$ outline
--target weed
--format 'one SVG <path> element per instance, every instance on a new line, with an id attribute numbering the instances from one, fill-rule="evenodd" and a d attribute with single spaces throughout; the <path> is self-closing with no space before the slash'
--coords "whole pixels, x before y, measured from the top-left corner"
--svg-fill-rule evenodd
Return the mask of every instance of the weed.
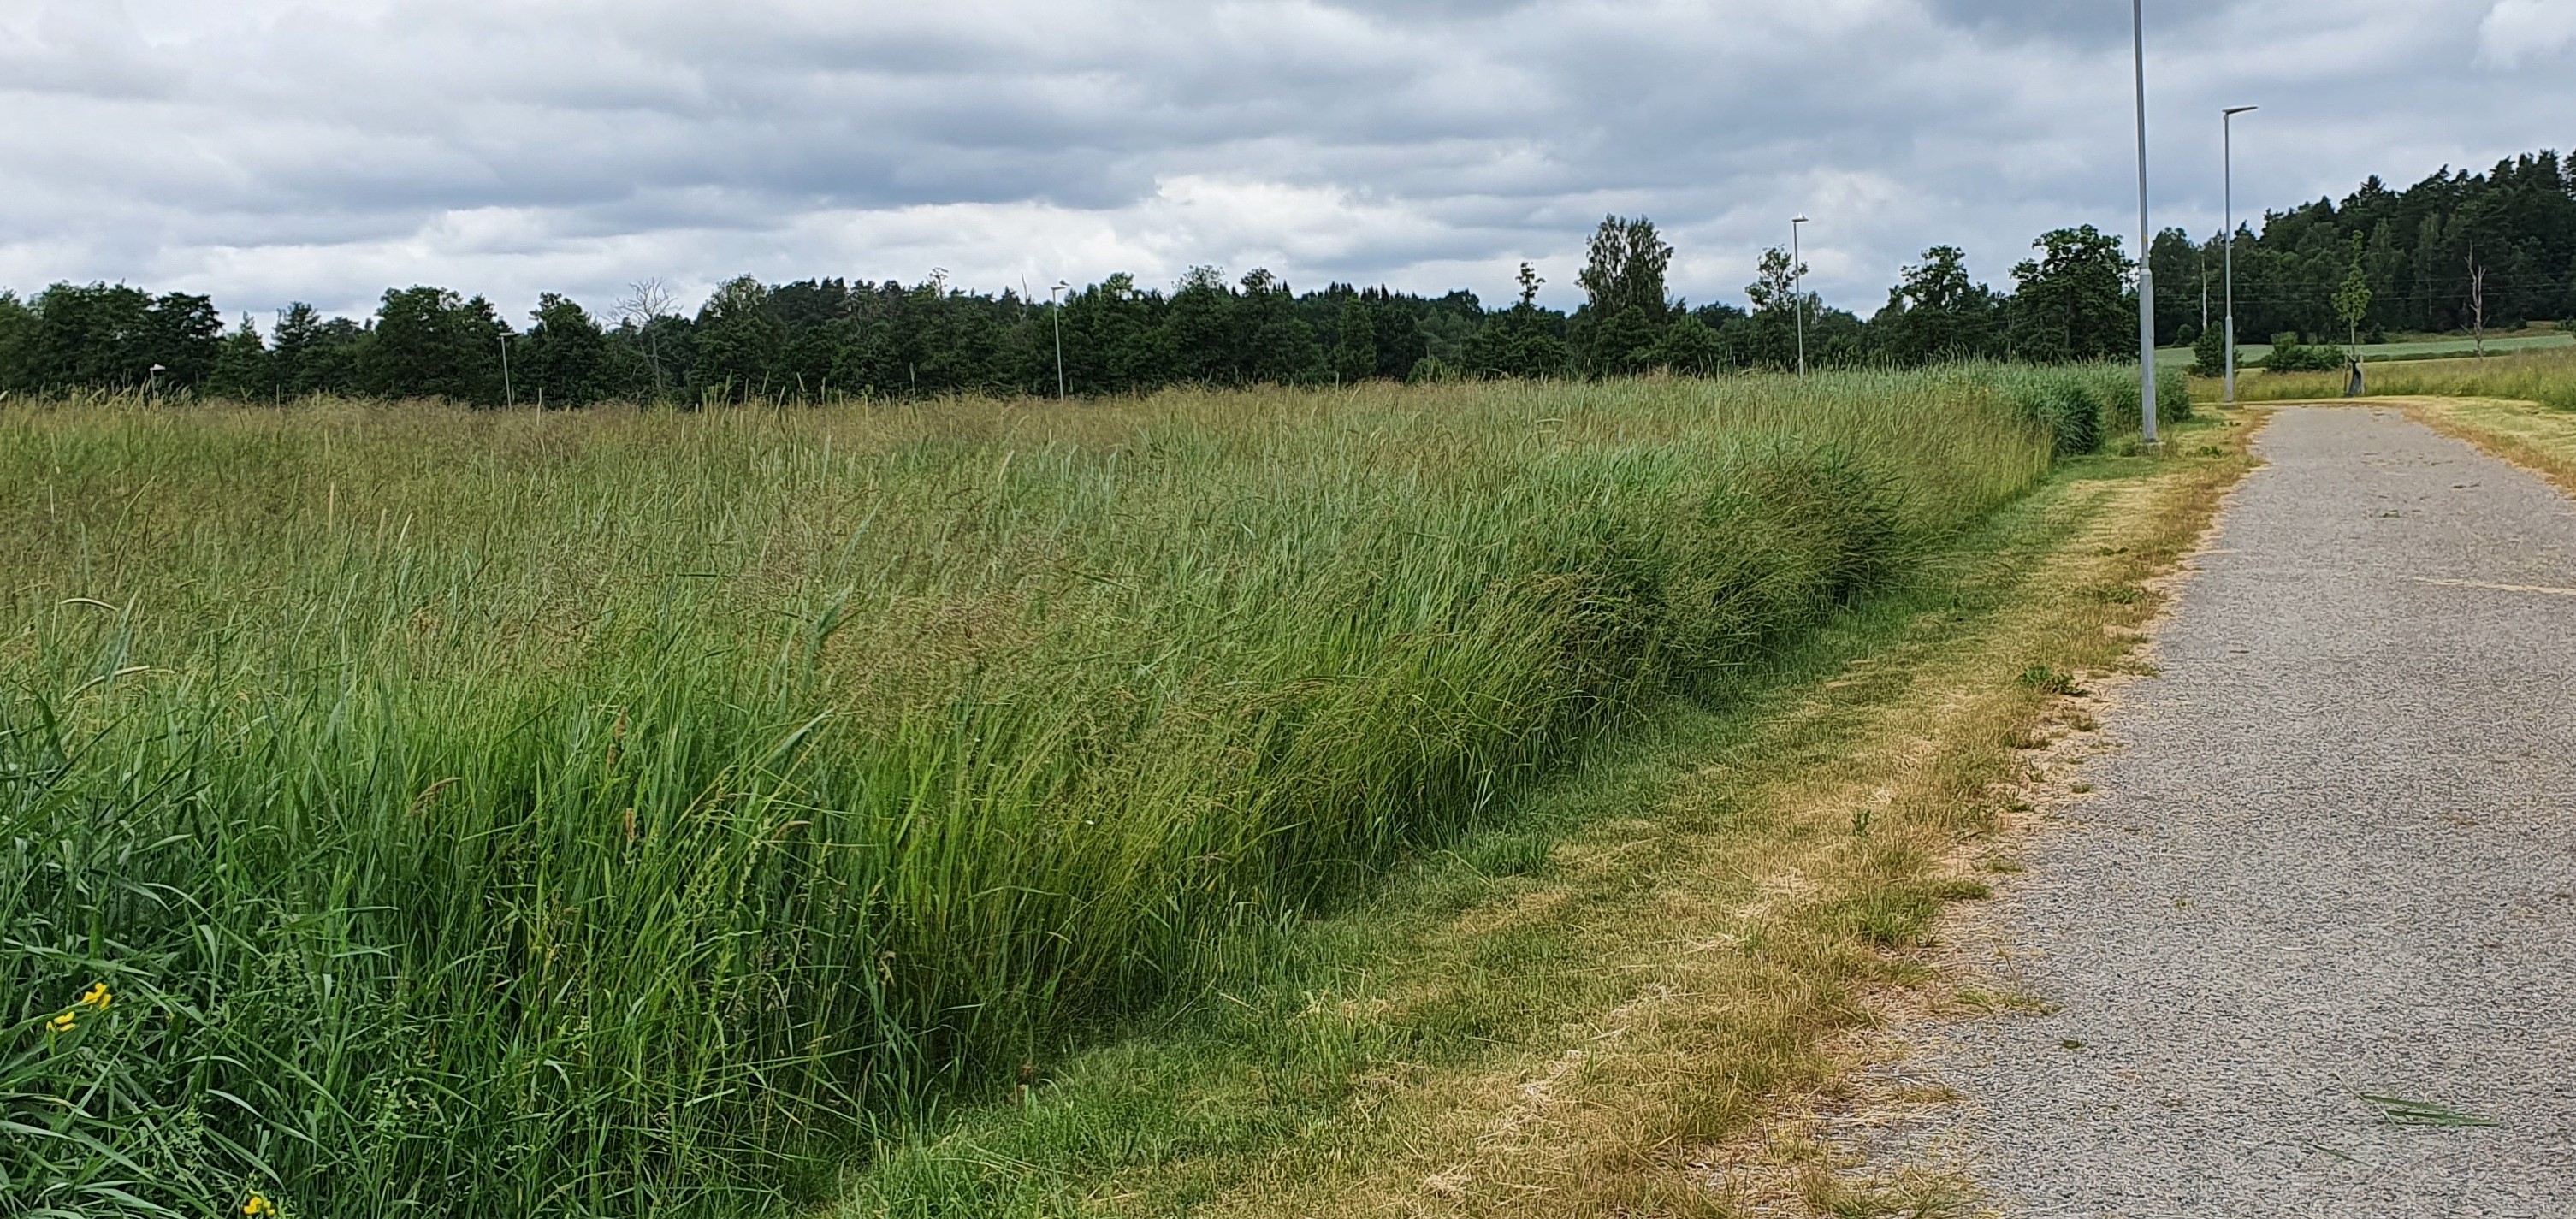
<path id="1" fill-rule="evenodd" d="M 2451 1128 L 2492 1127 L 2499 1125 L 2495 1120 L 2459 1111 L 2431 1102 L 2356 1092 L 2356 1097 L 2376 1111 L 2388 1124 Z"/>
<path id="2" fill-rule="evenodd" d="M 1962 1008 L 1985 1014 L 2015 1013 L 2046 1016 L 2059 1011 L 2059 1006 L 2027 991 L 2015 990 L 2000 991 L 1977 987 L 1958 990 L 1952 1000 Z"/>
<path id="3" fill-rule="evenodd" d="M 2086 693 L 2073 674 L 2042 664 L 2025 669 L 2016 680 L 2025 687 L 2056 695 L 2078 696 Z"/>

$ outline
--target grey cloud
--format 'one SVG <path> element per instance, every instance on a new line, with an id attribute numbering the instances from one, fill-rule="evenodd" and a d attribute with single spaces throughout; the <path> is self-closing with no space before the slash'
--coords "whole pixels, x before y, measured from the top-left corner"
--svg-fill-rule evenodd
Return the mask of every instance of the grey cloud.
<path id="1" fill-rule="evenodd" d="M 1930 7 L 1942 19 L 2004 41 L 2051 40 L 2090 45 L 2128 45 L 2133 39 L 2132 8 L 2112 0 L 2096 0 L 2090 3 L 2070 3 L 2065 0 L 1932 0 Z M 2199 34 L 2244 6 L 2234 0 L 2150 0 L 2143 8 L 2149 34 L 2155 38 Z M 2287 5 L 2313 14 L 2321 12 L 2319 6 Z"/>
<path id="2" fill-rule="evenodd" d="M 935 264 L 983 286 L 1128 269 L 1162 282 L 1192 263 L 1269 263 L 1300 285 L 1340 279 L 1504 297 L 1517 258 L 1568 269 L 1591 222 L 1610 209 L 1655 214 L 1684 246 L 1678 288 L 1696 299 L 1733 298 L 1792 211 L 1813 213 L 1812 281 L 1837 302 L 1872 307 L 1897 266 L 1936 241 L 1966 245 L 1979 272 L 1999 280 L 2035 231 L 2064 222 L 2132 228 L 2126 10 L 2030 0 L 1866 0 L 1541 3 L 1108 0 L 877 0 L 865 5 L 599 0 L 539 6 L 484 0 L 201 6 L 177 0 L 36 0 L 32 16 L 0 17 L 0 97 L 25 120 L 0 131 L 18 185 L 1 202 L 0 284 L 107 277 L 215 291 L 227 307 L 267 309 L 291 294 L 360 308 L 389 282 L 442 282 L 517 303 L 548 287 L 598 302 L 645 273 L 703 286 L 735 272 L 916 277 Z M 2267 107 L 2240 142 L 2240 199 L 2276 205 L 2345 189 L 2369 171 L 2400 179 L 2552 142 L 2547 115 L 2572 112 L 2564 46 L 2505 62 L 2480 40 L 2491 0 L 2157 0 L 2150 15 L 2159 218 L 2215 226 L 2215 107 L 2251 99 Z M 1571 299 L 1571 274 L 1550 270 L 1552 299 Z"/>

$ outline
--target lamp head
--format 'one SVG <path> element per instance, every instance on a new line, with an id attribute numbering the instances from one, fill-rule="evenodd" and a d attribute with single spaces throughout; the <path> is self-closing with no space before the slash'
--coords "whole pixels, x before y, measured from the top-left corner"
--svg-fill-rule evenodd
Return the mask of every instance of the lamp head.
<path id="1" fill-rule="evenodd" d="M 1809 222 L 1809 218 L 1802 214 L 1793 217 L 1793 224 L 1801 224 Z"/>
<path id="2" fill-rule="evenodd" d="M 2249 105 L 2227 108 L 2222 111 L 2222 117 L 2231 117 L 2235 115 L 2260 109 L 2256 106 Z"/>

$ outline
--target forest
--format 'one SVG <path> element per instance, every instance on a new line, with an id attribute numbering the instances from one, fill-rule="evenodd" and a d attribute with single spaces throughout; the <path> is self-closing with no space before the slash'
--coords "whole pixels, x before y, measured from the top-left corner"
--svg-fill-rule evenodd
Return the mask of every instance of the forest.
<path id="1" fill-rule="evenodd" d="M 2339 203 L 2325 199 L 2264 216 L 2260 232 L 2241 224 L 2233 258 L 2239 342 L 2295 331 L 2310 341 L 2345 337 L 2331 300 L 2357 262 L 2372 294 L 2362 333 L 2372 338 L 2392 332 L 2443 332 L 2516 329 L 2531 321 L 2576 317 L 2576 166 L 2547 151 L 2502 160 L 2485 174 L 2440 170 L 2411 187 L 2393 190 L 2374 175 Z M 2197 243 L 2181 230 L 2167 229 L 2150 247 L 2160 344 L 2189 343 L 2222 308 L 2223 234 Z"/>
<path id="2" fill-rule="evenodd" d="M 1340 283 L 1300 292 L 1272 272 L 1194 268 L 1166 290 L 1118 273 L 1054 302 L 964 289 L 937 275 L 914 284 L 829 277 L 770 285 L 748 276 L 722 284 L 691 314 L 665 285 L 648 279 L 602 310 L 547 292 L 519 325 L 489 299 L 429 285 L 386 290 L 372 318 L 329 317 L 299 302 L 262 327 L 246 314 L 229 326 L 209 296 L 106 284 L 55 284 L 26 297 L 0 290 L 0 393 L 117 389 L 255 401 L 321 395 L 574 407 L 601 401 L 678 402 L 991 394 L 1122 394 L 1178 385 L 1332 384 L 1374 379 L 1603 377 L 1659 370 L 1688 375 L 1795 366 L 1801 304 L 1810 365 L 1897 367 L 1984 357 L 2051 363 L 2118 357 L 2134 348 L 2134 265 L 2120 238 L 2083 225 L 2042 234 L 2003 291 L 1976 280 L 1956 246 L 1926 249 L 1867 319 L 1798 291 L 1801 270 L 1782 249 L 1766 251 L 1745 291 L 1749 307 L 1673 300 L 1664 283 L 1673 252 L 1649 219 L 1611 217 L 1592 236 L 1581 281 L 1585 302 L 1569 314 L 1536 303 L 1543 280 L 1523 263 L 1517 300 L 1493 308 L 1463 289 L 1435 297 Z M 2445 169 L 2401 190 L 2371 178 L 2340 202 L 2323 198 L 2240 226 L 2234 255 L 2239 338 L 2336 332 L 2332 296 L 2358 263 L 2371 289 L 2368 332 L 2503 329 L 2576 314 L 2576 169 L 2548 151 L 2503 160 L 2483 175 Z M 2221 308 L 2222 238 L 2166 229 L 2150 246 L 2160 344 L 2191 343 Z"/>

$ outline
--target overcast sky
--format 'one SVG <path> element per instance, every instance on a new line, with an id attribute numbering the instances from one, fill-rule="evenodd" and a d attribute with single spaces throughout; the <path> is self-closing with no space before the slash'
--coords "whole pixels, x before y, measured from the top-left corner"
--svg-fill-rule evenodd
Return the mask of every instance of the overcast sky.
<path id="1" fill-rule="evenodd" d="M 661 276 L 691 304 L 732 274 L 920 279 L 935 268 L 976 289 L 1087 282 L 1121 269 L 1166 285 L 1192 264 L 1275 269 L 1301 290 L 1339 279 L 1508 301 L 1517 260 L 1537 262 L 1551 303 L 1571 305 L 1583 238 L 1604 212 L 1651 214 L 1678 248 L 1674 291 L 1739 303 L 1757 254 L 1804 211 L 1811 287 L 1866 315 L 1904 261 L 1935 242 L 1963 245 L 1974 272 L 2001 285 L 2037 231 L 2071 223 L 2135 230 L 2128 5 L 2112 0 L 1562 0 L 330 0 L 0 0 L 0 286 L 103 280 L 211 293 L 228 313 L 268 314 L 293 298 L 363 315 L 384 287 L 427 282 L 490 296 L 515 318 L 551 289 L 605 310 L 632 279 Z M 2238 126 L 2239 213 L 2347 191 L 2366 173 L 2407 184 L 2445 164 L 2482 168 L 2513 152 L 2576 145 L 2576 0 L 2147 0 L 2155 222 L 2214 232 L 2220 213 L 2218 108 L 2260 103 Z"/>

